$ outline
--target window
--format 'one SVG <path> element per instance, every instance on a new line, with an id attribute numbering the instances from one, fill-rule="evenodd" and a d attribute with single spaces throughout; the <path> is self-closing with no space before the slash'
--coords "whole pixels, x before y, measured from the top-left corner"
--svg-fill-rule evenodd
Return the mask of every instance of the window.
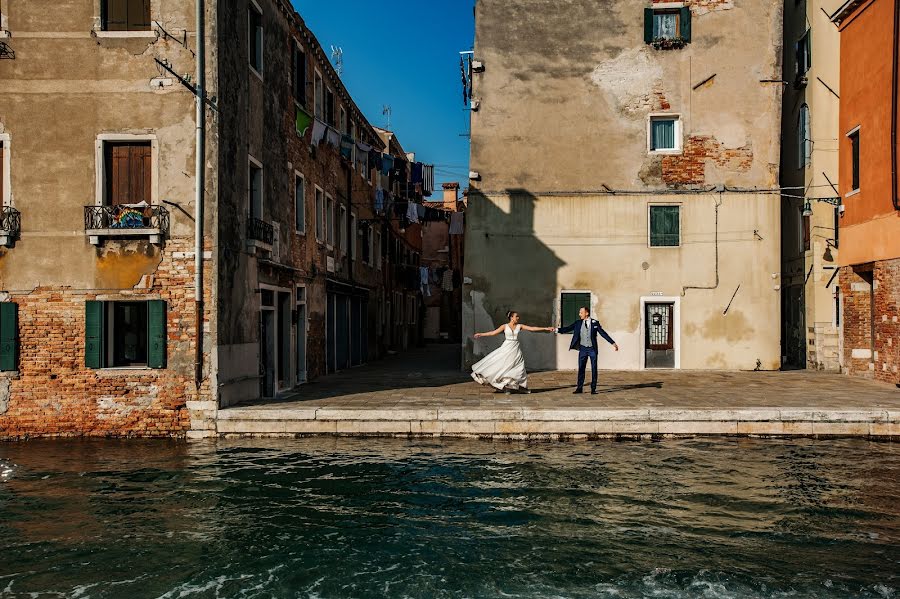
<path id="1" fill-rule="evenodd" d="M 564 292 L 561 294 L 560 307 L 561 326 L 567 326 L 575 322 L 580 319 L 579 312 L 581 307 L 591 307 L 591 296 L 590 292 Z"/>
<path id="2" fill-rule="evenodd" d="M 342 105 L 339 110 L 340 119 L 339 122 L 339 127 L 340 131 L 344 134 L 349 134 L 347 115 L 346 111 Z"/>
<path id="3" fill-rule="evenodd" d="M 644 38 L 646 43 L 651 45 L 658 49 L 669 49 L 680 48 L 691 41 L 691 8 L 685 7 L 670 9 L 654 9 L 649 7 L 644 9 Z"/>
<path id="4" fill-rule="evenodd" d="M 381 235 L 379 232 L 375 232 L 374 237 L 375 264 L 375 266 L 379 271 L 382 267 L 382 258 Z"/>
<path id="5" fill-rule="evenodd" d="M 796 72 L 798 76 L 801 76 L 808 72 L 811 67 L 811 30 L 807 30 L 805 33 L 796 44 Z"/>
<path id="6" fill-rule="evenodd" d="M 263 31 L 262 16 L 261 9 L 255 3 L 251 3 L 248 14 L 249 63 L 252 70 L 262 79 L 263 70 Z"/>
<path id="7" fill-rule="evenodd" d="M 261 164 L 251 157 L 249 157 L 249 192 L 248 194 L 250 214 L 251 218 L 263 219 L 263 172 Z"/>
<path id="8" fill-rule="evenodd" d="M 165 368 L 166 356 L 166 302 L 161 300 L 144 301 L 86 301 L 85 342 L 85 363 L 88 368 L 145 367 L 156 368 Z"/>
<path id="9" fill-rule="evenodd" d="M 798 120 L 798 162 L 799 168 L 803 169 L 809 165 L 811 157 L 812 146 L 810 126 L 810 119 L 809 108 L 807 104 L 803 104 L 800 109 Z"/>
<path id="10" fill-rule="evenodd" d="M 860 189 L 860 131 L 858 127 L 848 134 L 851 146 L 851 190 L 855 192 Z"/>
<path id="11" fill-rule="evenodd" d="M 649 147 L 651 152 L 679 152 L 681 149 L 681 135 L 680 118 L 676 115 L 660 115 L 650 117 L 649 126 Z"/>
<path id="12" fill-rule="evenodd" d="M 150 0 L 104 0 L 101 4 L 102 26 L 103 31 L 151 31 Z"/>
<path id="13" fill-rule="evenodd" d="M 678 25 L 678 21 L 679 13 L 674 11 L 654 11 L 653 20 L 653 39 L 675 39 L 679 36 Z"/>
<path id="14" fill-rule="evenodd" d="M 811 250 L 811 216 L 806 216 L 801 213 L 802 239 L 802 246 L 801 251 L 804 252 Z"/>
<path id="15" fill-rule="evenodd" d="M 417 308 L 415 296 L 407 297 L 407 304 L 408 324 L 412 325 L 416 324 L 416 308 Z"/>
<path id="16" fill-rule="evenodd" d="M 327 195 L 326 196 L 326 208 L 325 213 L 326 223 L 326 244 L 330 247 L 334 246 L 335 236 L 335 214 L 334 212 L 335 208 L 333 198 Z"/>
<path id="17" fill-rule="evenodd" d="M 320 243 L 325 241 L 324 226 L 324 214 L 325 208 L 323 191 L 317 187 L 315 189 L 315 216 L 316 238 Z"/>
<path id="18" fill-rule="evenodd" d="M 680 246 L 680 206 L 653 205 L 649 207 L 649 227 L 650 247 L 676 247 Z"/>
<path id="19" fill-rule="evenodd" d="M 306 78 L 307 68 L 306 55 L 303 49 L 295 43 L 293 50 L 292 64 L 293 66 L 292 87 L 292 91 L 295 102 L 304 107 L 306 106 Z"/>
<path id="20" fill-rule="evenodd" d="M 348 249 L 347 236 L 348 236 L 347 229 L 347 212 L 345 206 L 340 206 L 340 213 L 338 237 L 339 241 L 339 246 L 342 253 L 346 254 Z"/>
<path id="21" fill-rule="evenodd" d="M 125 142 L 103 141 L 105 179 L 104 184 L 105 204 L 113 206 L 123 204 L 152 203 L 152 150 L 150 141 Z"/>
<path id="22" fill-rule="evenodd" d="M 8 169 L 7 165 L 10 158 L 8 144 L 0 133 L 0 205 L 6 206 L 10 205 L 9 198 L 10 194 L 6 180 L 8 176 Z"/>
<path id="23" fill-rule="evenodd" d="M 352 260 L 355 260 L 357 255 L 357 240 L 358 230 L 357 219 L 356 215 L 351 214 L 350 221 L 350 229 L 351 233 L 350 244 L 350 255 Z"/>
<path id="24" fill-rule="evenodd" d="M 833 323 L 835 327 L 841 327 L 841 295 L 839 286 L 835 286 L 834 295 L 834 314 Z"/>
<path id="25" fill-rule="evenodd" d="M 371 264 L 372 257 L 371 248 L 371 229 L 368 225 L 364 225 L 361 229 L 362 237 L 362 261 L 366 264 Z"/>
<path id="26" fill-rule="evenodd" d="M 295 174 L 295 184 L 294 188 L 295 194 L 295 223 L 296 231 L 300 233 L 305 233 L 306 227 L 305 200 L 305 180 L 303 176 L 299 174 Z"/>
<path id="27" fill-rule="evenodd" d="M 333 127 L 336 125 L 335 116 L 335 97 L 333 92 L 329 87 L 325 93 L 325 119 L 327 124 Z"/>
<path id="28" fill-rule="evenodd" d="M 314 82 L 314 116 L 320 119 L 324 119 L 324 86 L 321 74 L 316 70 Z"/>

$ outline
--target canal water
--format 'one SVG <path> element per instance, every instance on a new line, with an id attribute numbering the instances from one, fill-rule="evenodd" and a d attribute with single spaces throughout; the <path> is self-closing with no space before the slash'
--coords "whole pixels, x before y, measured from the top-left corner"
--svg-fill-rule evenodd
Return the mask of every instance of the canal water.
<path id="1" fill-rule="evenodd" d="M 203 444 L 138 441 L 40 441 L 0 446 L 0 597 L 107 597 L 111 598 L 302 597 L 741 598 L 900 598 L 900 445 L 862 441 L 686 440 L 537 444 L 479 441 L 426 441 L 355 439 L 242 440 Z"/>

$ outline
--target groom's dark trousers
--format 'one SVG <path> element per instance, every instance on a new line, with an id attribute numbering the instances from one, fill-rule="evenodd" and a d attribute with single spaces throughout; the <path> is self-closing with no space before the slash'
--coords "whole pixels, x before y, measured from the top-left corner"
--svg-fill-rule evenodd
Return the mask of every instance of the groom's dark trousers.
<path id="1" fill-rule="evenodd" d="M 582 390 L 585 381 L 586 367 L 589 359 L 591 363 L 591 392 L 596 391 L 597 385 L 597 365 L 598 353 L 596 348 L 580 346 L 579 350 L 578 361 L 577 390 Z"/>

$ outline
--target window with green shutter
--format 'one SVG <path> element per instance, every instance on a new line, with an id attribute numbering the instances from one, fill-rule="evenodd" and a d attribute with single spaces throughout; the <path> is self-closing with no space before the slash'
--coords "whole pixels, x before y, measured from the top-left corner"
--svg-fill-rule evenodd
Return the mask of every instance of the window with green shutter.
<path id="1" fill-rule="evenodd" d="M 165 301 L 161 300 L 150 300 L 148 304 L 148 354 L 147 363 L 148 367 L 153 368 L 161 369 L 166 367 L 167 328 L 167 305 Z"/>
<path id="2" fill-rule="evenodd" d="M 587 292 L 563 292 L 561 296 L 561 326 L 567 326 L 580 319 L 579 312 L 581 307 L 590 307 L 591 299 L 591 294 Z"/>
<path id="3" fill-rule="evenodd" d="M 16 371 L 18 367 L 18 304 L 11 302 L 0 303 L 0 371 Z"/>
<path id="4" fill-rule="evenodd" d="M 104 349 L 105 343 L 105 326 L 104 302 L 98 301 L 87 301 L 85 307 L 85 366 L 89 368 L 97 369 L 105 367 L 105 353 Z"/>
<path id="5" fill-rule="evenodd" d="M 650 247 L 676 247 L 680 246 L 680 206 L 650 206 L 649 215 L 650 225 L 649 225 Z"/>
<path id="6" fill-rule="evenodd" d="M 113 302 L 91 301 L 86 302 L 85 342 L 85 363 L 88 368 L 120 368 L 135 367 L 166 368 L 167 331 L 166 327 L 167 305 L 163 300 Z"/>

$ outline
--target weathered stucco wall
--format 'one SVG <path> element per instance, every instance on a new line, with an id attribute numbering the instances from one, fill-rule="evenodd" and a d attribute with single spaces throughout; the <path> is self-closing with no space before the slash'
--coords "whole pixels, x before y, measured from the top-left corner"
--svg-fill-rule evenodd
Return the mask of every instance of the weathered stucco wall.
<path id="1" fill-rule="evenodd" d="M 7 40 L 17 53 L 15 59 L 0 61 L 0 132 L 8 136 L 10 157 L 9 204 L 21 212 L 22 234 L 14 247 L 0 249 L 0 288 L 4 300 L 19 303 L 20 358 L 17 373 L 10 375 L 9 400 L 0 418 L 0 435 L 179 435 L 191 427 L 187 400 L 208 398 L 209 381 L 204 382 L 200 398 L 194 392 L 195 324 L 193 294 L 194 128 L 194 96 L 156 66 L 154 57 L 170 61 L 176 71 L 186 74 L 196 71 L 193 5 L 171 0 L 152 0 L 150 17 L 161 24 L 172 38 L 150 31 L 143 37 L 107 37 L 100 31 L 100 3 L 96 0 L 74 0 L 54 10 L 38 0 L 6 3 L 5 24 L 13 36 Z M 147 238 L 132 240 L 106 239 L 96 247 L 85 234 L 84 207 L 95 205 L 99 173 L 97 155 L 98 135 L 146 135 L 153 139 L 155 161 L 153 203 L 169 202 L 170 227 L 162 245 L 153 245 Z M 92 370 L 84 367 L 85 300 L 92 300 L 165 299 L 168 303 L 167 368 L 158 370 Z M 207 313 L 206 349 L 215 329 Z M 207 232 L 216 215 L 214 205 L 206 211 Z M 215 199 L 215 176 L 209 174 L 209 198 Z M 207 298 L 212 297 L 212 278 L 207 271 Z M 210 138 L 208 151 L 215 153 L 215 137 Z M 209 84 L 215 89 L 215 72 L 209 73 Z M 204 376 L 209 376 L 209 359 L 204 362 Z"/>
<path id="2" fill-rule="evenodd" d="M 641 368 L 643 347 L 641 297 L 673 297 L 681 326 L 675 335 L 681 368 L 779 368 L 780 196 L 748 192 L 778 187 L 780 87 L 759 80 L 781 78 L 781 3 L 771 0 L 693 3 L 692 42 L 681 50 L 659 51 L 643 43 L 643 5 L 626 2 L 519 0 L 483 0 L 477 3 L 475 59 L 484 62 L 484 73 L 474 75 L 474 96 L 481 104 L 472 117 L 471 168 L 481 176 L 472 186 L 467 224 L 464 334 L 496 327 L 510 307 L 518 310 L 530 325 L 556 324 L 562 290 L 591 291 L 596 315 L 622 347 L 617 355 L 603 348 L 602 365 L 614 368 Z M 648 204 L 681 204 L 682 247 L 648 248 Z M 568 338 L 530 335 L 523 342 L 529 368 L 574 367 L 574 354 L 568 353 Z M 681 118 L 683 150 L 677 154 L 660 155 L 648 153 L 648 122 L 651 113 L 677 113 Z M 470 363 L 493 347 L 470 339 L 464 343 L 464 362 Z M 722 314 L 739 284 L 740 288 L 727 314 Z M 716 244 L 716 203 L 721 201 Z M 718 249 L 719 283 L 716 287 L 716 245 Z"/>

